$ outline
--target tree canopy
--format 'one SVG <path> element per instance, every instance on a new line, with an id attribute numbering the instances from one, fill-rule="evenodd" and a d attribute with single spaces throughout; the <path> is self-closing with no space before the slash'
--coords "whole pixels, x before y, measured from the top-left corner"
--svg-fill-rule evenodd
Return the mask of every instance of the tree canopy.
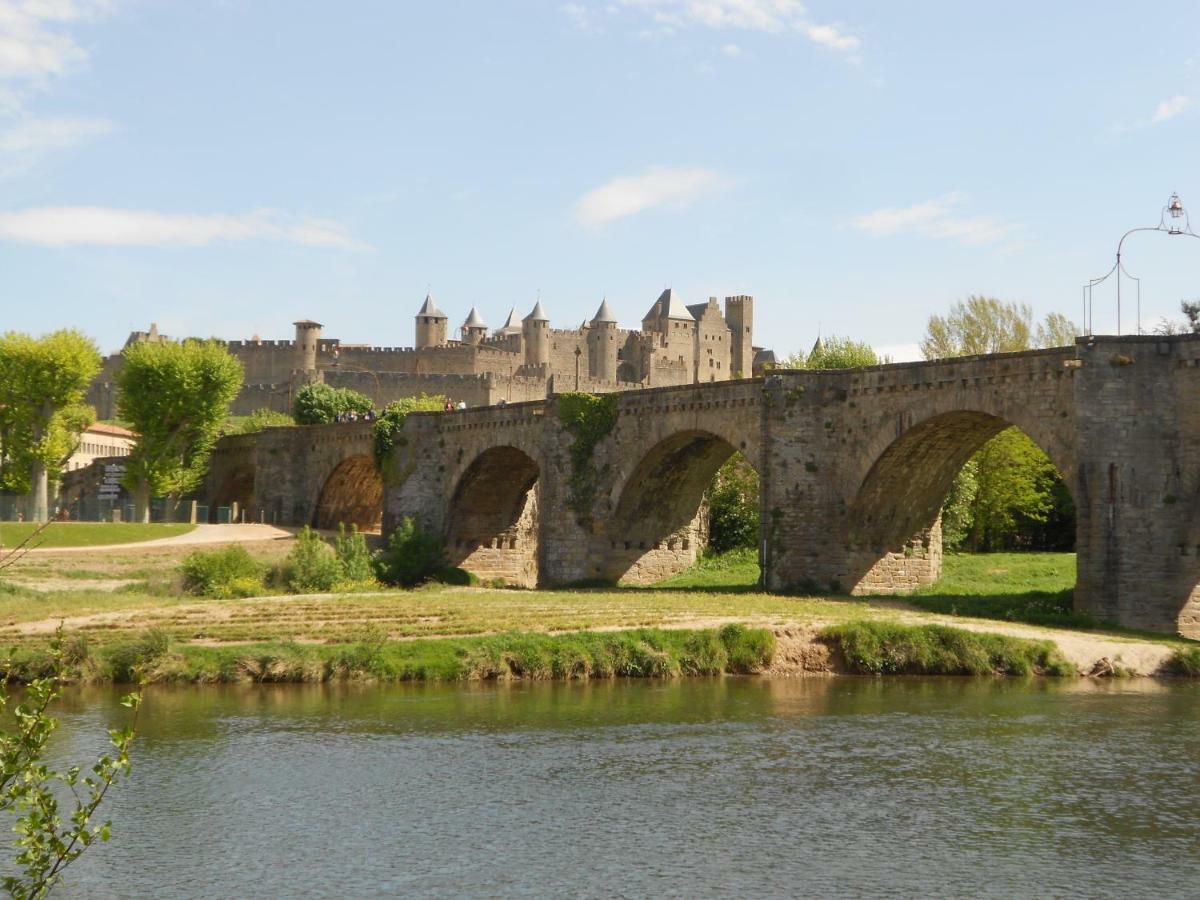
<path id="1" fill-rule="evenodd" d="M 356 391 L 346 388 L 337 388 L 327 384 L 318 382 L 304 386 L 296 394 L 293 405 L 293 412 L 296 423 L 302 425 L 328 424 L 337 421 L 339 416 L 344 413 L 354 412 L 361 415 L 373 409 L 373 404 L 370 398 Z"/>
<path id="2" fill-rule="evenodd" d="M 819 339 L 809 354 L 798 351 L 786 357 L 778 364 L 779 368 L 812 369 L 840 369 L 879 365 L 889 360 L 880 357 L 870 345 L 850 338 L 836 335 Z"/>
<path id="3" fill-rule="evenodd" d="M 189 340 L 183 342 L 137 343 L 126 348 L 122 367 L 117 377 L 119 413 L 140 436 L 126 463 L 126 485 L 136 496 L 139 518 L 146 521 L 150 495 L 176 497 L 196 488 L 205 474 L 210 452 L 228 416 L 230 405 L 242 386 L 243 367 L 221 342 Z"/>
<path id="4" fill-rule="evenodd" d="M 67 328 L 36 338 L 13 331 L 0 336 L 0 484 L 9 489 L 31 493 L 30 519 L 44 522 L 49 515 L 48 486 L 77 445 L 79 434 L 94 421 L 94 410 L 81 404 L 88 386 L 99 370 L 103 361 L 94 341 L 77 331 Z"/>

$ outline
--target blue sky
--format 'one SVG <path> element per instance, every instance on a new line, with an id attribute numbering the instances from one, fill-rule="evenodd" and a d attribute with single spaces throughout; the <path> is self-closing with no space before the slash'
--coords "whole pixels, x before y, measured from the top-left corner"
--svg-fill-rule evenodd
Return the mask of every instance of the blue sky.
<path id="1" fill-rule="evenodd" d="M 169 334 L 288 337 L 295 318 L 316 318 L 342 340 L 408 346 L 415 312 L 428 286 L 457 325 L 474 303 L 495 327 L 513 304 L 525 313 L 539 293 L 555 325 L 571 328 L 592 314 L 605 293 L 624 326 L 633 327 L 664 286 L 675 286 L 690 303 L 738 292 L 757 297 L 756 341 L 784 353 L 810 345 L 818 332 L 849 334 L 903 358 L 912 355 L 928 316 L 975 292 L 1081 317 L 1081 284 L 1111 267 L 1116 240 L 1130 226 L 1153 225 L 1172 190 L 1200 209 L 1200 7 L 1193 3 L 797 3 L 792 0 L 606 0 L 602 2 L 255 2 L 251 0 L 0 0 L 0 327 L 40 332 L 70 324 L 93 334 L 107 352 L 154 319 Z M 1131 237 L 1125 263 L 1142 281 L 1142 324 L 1176 314 L 1179 300 L 1200 295 L 1200 241 L 1154 234 Z M 1096 292 L 1095 330 L 1116 331 L 1114 293 Z M 1123 328 L 1134 328 L 1130 283 Z"/>

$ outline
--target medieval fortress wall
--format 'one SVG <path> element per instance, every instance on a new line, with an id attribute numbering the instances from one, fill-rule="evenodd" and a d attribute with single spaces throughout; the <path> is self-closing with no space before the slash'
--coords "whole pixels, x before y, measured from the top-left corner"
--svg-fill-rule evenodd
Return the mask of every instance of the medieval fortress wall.
<path id="1" fill-rule="evenodd" d="M 245 366 L 245 384 L 232 409 L 236 415 L 264 409 L 288 412 L 297 389 L 317 381 L 360 391 L 380 406 L 401 398 L 442 394 L 472 406 L 540 400 L 562 391 L 606 392 L 723 381 L 758 373 L 753 342 L 753 297 L 726 297 L 723 312 L 716 298 L 686 306 L 674 290 L 668 289 L 651 305 L 638 330 L 619 328 L 606 300 L 590 320 L 573 329 L 553 329 L 540 301 L 522 320 L 514 307 L 503 327 L 491 330 L 474 307 L 458 330 L 458 340 L 449 337 L 449 319 L 429 295 L 415 317 L 415 338 L 413 347 L 390 347 L 349 343 L 324 335 L 322 324 L 307 320 L 296 322 L 293 340 L 229 340 L 225 345 Z M 122 356 L 108 356 L 87 397 L 102 419 L 117 417 L 115 381 Z M 149 331 L 132 333 L 126 343 L 167 340 L 153 325 Z"/>

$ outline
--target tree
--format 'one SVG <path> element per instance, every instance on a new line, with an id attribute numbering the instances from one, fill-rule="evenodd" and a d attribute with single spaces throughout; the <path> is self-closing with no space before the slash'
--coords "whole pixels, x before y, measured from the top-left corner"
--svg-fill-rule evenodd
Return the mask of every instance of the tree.
<path id="1" fill-rule="evenodd" d="M 1044 348 L 1073 346 L 1081 330 L 1066 316 L 1057 312 L 1050 312 L 1043 323 L 1038 325 L 1036 342 L 1038 347 Z"/>
<path id="2" fill-rule="evenodd" d="M 883 362 L 869 344 L 854 341 L 848 338 L 831 335 L 826 338 L 818 341 L 808 356 L 804 367 L 811 369 L 843 369 L 878 365 Z"/>
<path id="3" fill-rule="evenodd" d="M 1053 464 L 1042 450 L 1027 435 L 1015 428 L 1009 428 L 989 440 L 975 455 L 978 489 L 973 508 L 974 514 L 969 537 L 970 548 L 974 551 L 989 551 L 1032 548 L 1030 535 L 1034 525 L 1046 522 L 1054 509 L 1054 483 L 1062 480 Z"/>
<path id="4" fill-rule="evenodd" d="M 296 425 L 293 416 L 262 407 L 244 416 L 231 416 L 226 422 L 222 430 L 224 434 L 245 434 L 257 432 L 269 427 L 287 427 Z"/>
<path id="5" fill-rule="evenodd" d="M 89 384 L 101 368 L 102 358 L 94 342 L 78 331 L 67 329 L 36 338 L 12 331 L 0 338 L 0 449 L 4 468 L 3 481 L 8 485 L 28 485 L 31 501 L 29 515 L 32 521 L 43 522 L 49 519 L 49 482 L 73 450 L 79 432 L 91 422 L 81 402 Z"/>
<path id="6" fill-rule="evenodd" d="M 926 333 L 920 344 L 922 355 L 927 359 L 938 359 L 957 356 L 1017 351 L 1027 349 L 1031 346 L 1032 310 L 1027 304 L 1004 303 L 997 299 L 973 295 L 965 301 L 956 302 L 947 316 L 930 316 Z"/>
<path id="7" fill-rule="evenodd" d="M 126 462 L 126 487 L 134 493 L 138 521 L 149 522 L 149 502 L 151 495 L 166 496 L 172 500 L 197 487 L 206 471 L 209 454 L 229 413 L 229 407 L 242 386 L 243 368 L 221 342 L 189 340 L 183 342 L 135 343 L 125 350 L 123 364 L 117 377 L 119 413 L 140 436 Z"/>
<path id="8" fill-rule="evenodd" d="M 363 414 L 373 409 L 373 404 L 370 398 L 354 390 L 345 388 L 336 388 L 327 384 L 318 382 L 304 386 L 298 391 L 294 400 L 293 411 L 295 421 L 301 425 L 328 424 L 337 421 L 341 414 L 352 412 Z"/>
<path id="9" fill-rule="evenodd" d="M 759 496 L 760 484 L 758 475 L 740 453 L 735 453 L 720 468 L 704 494 L 709 508 L 709 529 L 708 548 L 711 552 L 720 553 L 739 548 L 753 548 L 757 546 L 759 535 Z"/>

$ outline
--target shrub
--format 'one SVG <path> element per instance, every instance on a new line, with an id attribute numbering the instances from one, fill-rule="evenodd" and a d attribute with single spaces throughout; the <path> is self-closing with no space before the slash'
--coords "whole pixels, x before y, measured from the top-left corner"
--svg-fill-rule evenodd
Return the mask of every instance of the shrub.
<path id="1" fill-rule="evenodd" d="M 422 530 L 412 518 L 405 518 L 389 537 L 386 547 L 374 560 L 376 574 L 379 580 L 387 584 L 408 587 L 414 586 L 435 576 L 447 568 L 444 544 L 440 536 Z"/>
<path id="2" fill-rule="evenodd" d="M 215 550 L 196 550 L 187 556 L 181 566 L 184 588 L 190 593 L 219 599 L 252 596 L 262 590 L 265 572 L 263 567 L 251 557 L 244 547 L 235 545 Z"/>
<path id="3" fill-rule="evenodd" d="M 335 553 L 341 569 L 341 579 L 347 582 L 359 584 L 373 582 L 374 576 L 370 552 L 367 547 L 364 535 L 358 532 L 356 526 L 352 525 L 348 533 L 343 524 L 339 524 L 339 536 L 335 540 Z"/>
<path id="4" fill-rule="evenodd" d="M 364 395 L 350 389 L 338 388 L 322 383 L 316 383 L 305 386 L 298 391 L 294 399 L 293 412 L 296 423 L 303 425 L 328 424 L 336 421 L 340 414 L 353 411 L 361 415 L 373 408 L 372 400 Z"/>
<path id="5" fill-rule="evenodd" d="M 342 579 L 342 565 L 336 553 L 316 532 L 305 526 L 297 536 L 297 542 L 289 554 L 283 566 L 284 583 L 289 591 L 295 593 L 329 592 Z"/>

